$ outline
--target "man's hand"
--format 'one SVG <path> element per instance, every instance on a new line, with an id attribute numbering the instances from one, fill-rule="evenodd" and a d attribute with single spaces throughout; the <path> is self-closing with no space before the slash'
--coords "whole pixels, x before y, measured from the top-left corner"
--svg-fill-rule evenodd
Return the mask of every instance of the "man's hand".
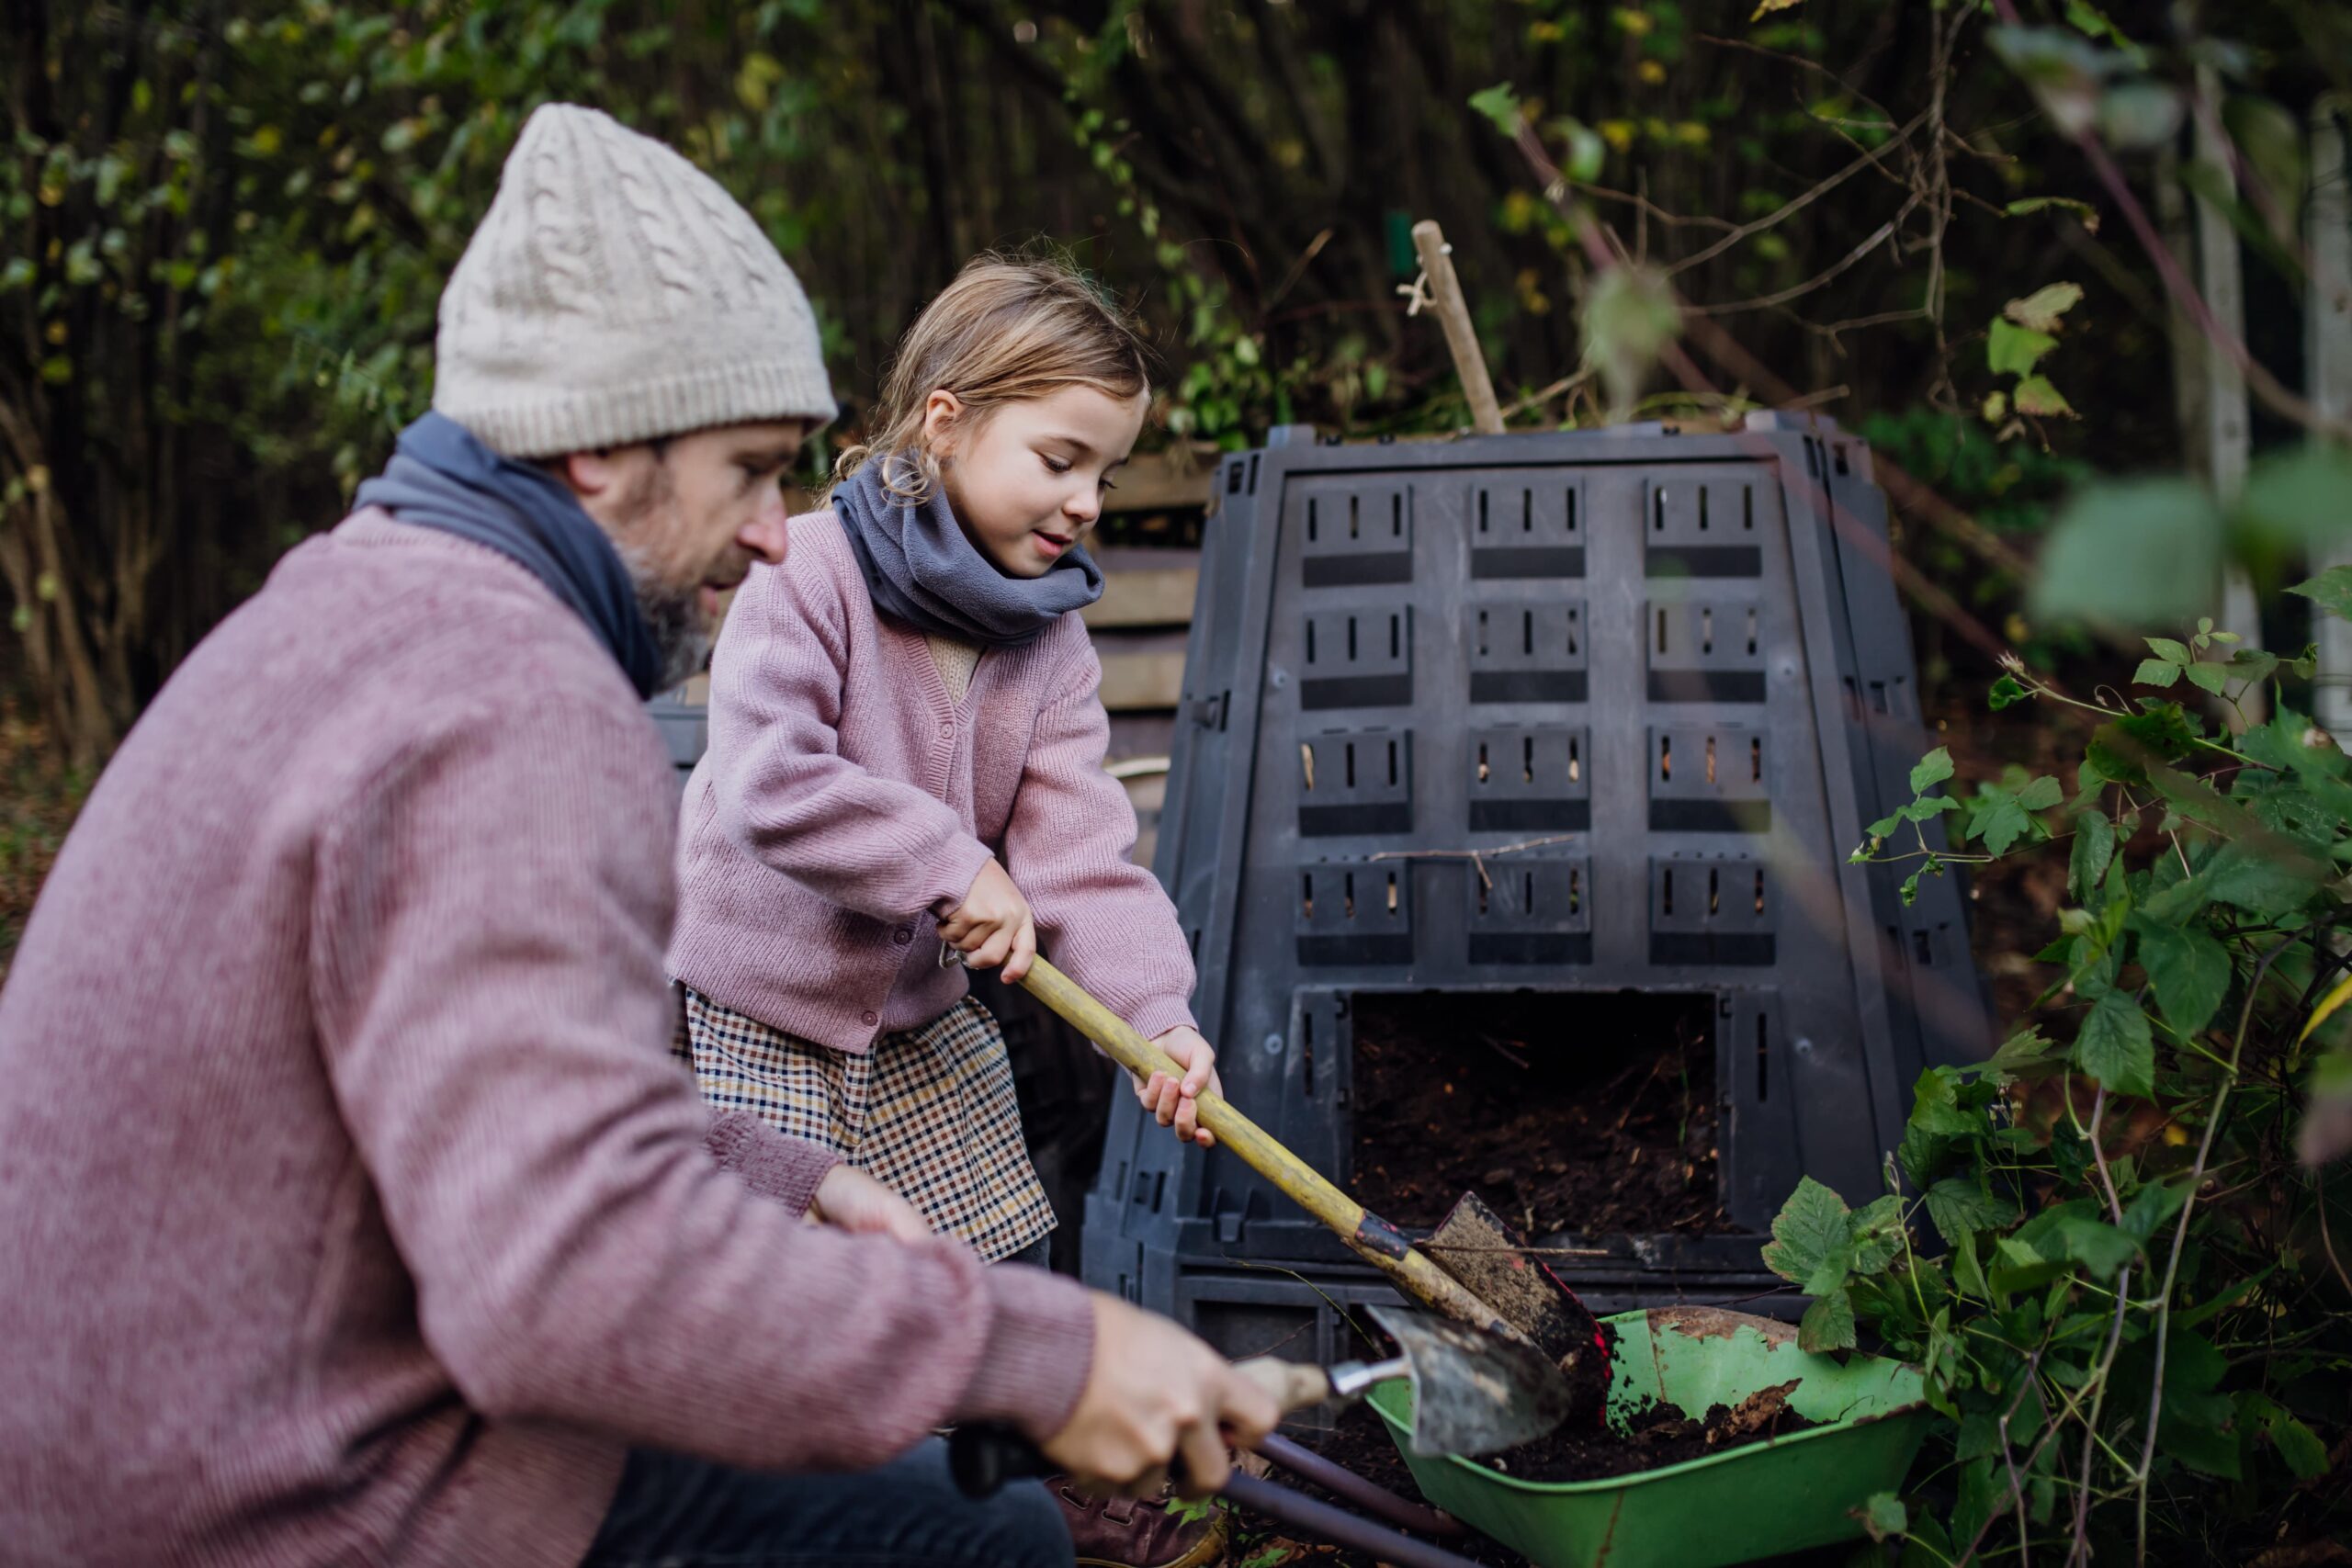
<path id="1" fill-rule="evenodd" d="M 808 1213 L 817 1221 L 852 1233 L 885 1235 L 903 1242 L 922 1242 L 933 1235 L 926 1220 L 908 1201 L 865 1172 L 843 1162 L 833 1166 L 820 1180 Z"/>
<path id="2" fill-rule="evenodd" d="M 961 905 L 938 920 L 938 933 L 948 945 L 961 952 L 967 968 L 983 969 L 1002 965 L 1001 977 L 1008 984 L 1018 983 L 1027 973 L 1035 955 L 1036 942 L 1034 917 L 1029 905 L 1002 867 L 993 858 L 982 867 Z"/>
<path id="3" fill-rule="evenodd" d="M 1139 1496 L 1154 1493 L 1181 1455 L 1182 1491 L 1191 1497 L 1206 1496 L 1223 1486 L 1229 1472 L 1227 1442 L 1254 1447 L 1283 1416 L 1274 1400 L 1200 1340 L 1165 1318 L 1151 1315 L 1100 1292 L 1091 1292 L 1095 1333 L 1090 1377 L 1067 1424 L 1040 1445 L 1048 1458 L 1070 1473 Z"/>
<path id="4" fill-rule="evenodd" d="M 1144 1109 L 1164 1127 L 1173 1126 L 1177 1139 L 1207 1147 L 1215 1145 L 1216 1134 L 1198 1125 L 1197 1096 L 1205 1089 L 1222 1095 L 1221 1083 L 1214 1068 L 1216 1052 L 1194 1029 L 1182 1025 L 1155 1038 L 1152 1042 L 1184 1068 L 1181 1080 L 1155 1071 L 1147 1081 L 1136 1081 L 1136 1095 Z"/>

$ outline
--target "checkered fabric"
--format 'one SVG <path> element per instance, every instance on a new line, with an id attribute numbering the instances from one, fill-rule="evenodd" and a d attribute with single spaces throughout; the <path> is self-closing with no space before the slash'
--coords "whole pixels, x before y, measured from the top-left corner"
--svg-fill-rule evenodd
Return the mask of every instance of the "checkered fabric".
<path id="1" fill-rule="evenodd" d="M 1057 1223 L 1023 1144 L 1008 1053 L 998 1023 L 985 1007 L 967 996 L 926 1026 L 886 1034 L 865 1056 L 835 1052 L 732 1010 L 682 985 L 684 1005 L 673 1050 L 691 1062 L 705 1097 L 720 1108 L 748 1110 L 786 1134 L 823 1145 L 908 1199 L 938 1231 L 960 1236 L 992 1262 L 1007 1258 L 1048 1234 Z"/>

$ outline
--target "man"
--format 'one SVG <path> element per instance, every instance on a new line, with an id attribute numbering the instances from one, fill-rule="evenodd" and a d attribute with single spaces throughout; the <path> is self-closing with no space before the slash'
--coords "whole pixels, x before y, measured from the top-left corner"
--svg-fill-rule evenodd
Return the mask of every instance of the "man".
<path id="1" fill-rule="evenodd" d="M 1205 1485 L 1225 1474 L 1220 1423 L 1250 1439 L 1274 1419 L 1265 1398 L 1176 1327 L 1034 1269 L 985 1267 L 865 1178 L 741 1114 L 711 1118 L 667 1049 L 674 783 L 639 701 L 696 662 L 720 592 L 785 547 L 779 478 L 832 405 L 801 290 L 749 216 L 684 160 L 591 111 L 558 105 L 533 116 L 443 300 L 435 404 L 341 527 L 303 546 L 174 674 L 101 780 L 51 874 L 0 1007 L 0 1562 L 54 1564 L 1056 1562 L 1071 1551 L 1055 1509 L 1034 1485 L 967 1504 L 947 1484 L 932 1428 L 958 1419 L 1013 1422 L 1070 1471 L 1142 1487 L 1177 1458 Z"/>

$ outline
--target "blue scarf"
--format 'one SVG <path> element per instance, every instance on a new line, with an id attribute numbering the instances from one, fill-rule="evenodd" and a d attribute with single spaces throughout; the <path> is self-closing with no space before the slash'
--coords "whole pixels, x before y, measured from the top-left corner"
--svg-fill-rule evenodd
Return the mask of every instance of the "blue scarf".
<path id="1" fill-rule="evenodd" d="M 1032 642 L 1062 615 L 1095 603 L 1103 592 L 1102 573 L 1083 548 L 1075 545 L 1038 579 L 1009 577 L 993 565 L 968 538 L 938 486 L 925 503 L 914 504 L 888 491 L 883 481 L 884 458 L 870 459 L 835 490 L 831 498 L 878 610 L 922 633 L 987 648 L 1017 648 Z"/>
<path id="2" fill-rule="evenodd" d="M 358 487 L 356 504 L 383 508 L 402 523 L 445 531 L 495 550 L 524 567 L 582 619 L 616 660 L 642 698 L 653 695 L 662 661 L 628 574 L 612 541 L 563 485 L 541 468 L 496 454 L 463 427 L 437 412 L 428 412 L 401 432 L 393 456 L 381 474 Z"/>

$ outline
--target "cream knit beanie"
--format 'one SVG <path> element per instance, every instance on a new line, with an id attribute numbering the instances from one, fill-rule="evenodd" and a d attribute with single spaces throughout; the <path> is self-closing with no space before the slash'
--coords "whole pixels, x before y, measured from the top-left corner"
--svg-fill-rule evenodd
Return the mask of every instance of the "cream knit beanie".
<path id="1" fill-rule="evenodd" d="M 674 152 L 591 108 L 550 103 L 532 114 L 508 159 L 493 202 L 450 277 L 440 302 L 434 408 L 506 457 L 537 457 L 639 442 L 729 423 L 801 417 L 825 423 L 836 415 L 812 312 L 797 280 L 752 218 L 715 182 Z"/>

